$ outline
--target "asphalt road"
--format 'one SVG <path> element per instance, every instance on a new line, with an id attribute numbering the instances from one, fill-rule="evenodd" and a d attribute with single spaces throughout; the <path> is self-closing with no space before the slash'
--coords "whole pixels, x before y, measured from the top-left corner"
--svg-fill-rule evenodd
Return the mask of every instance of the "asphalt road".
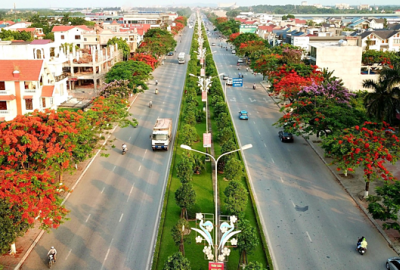
<path id="1" fill-rule="evenodd" d="M 159 67 L 153 73 L 155 79 L 159 80 L 159 95 L 154 94 L 154 81 L 150 82 L 150 90 L 138 96 L 130 111 L 139 121 L 139 126 L 135 128 L 130 127 L 122 129 L 117 128 L 112 137 L 116 139 L 113 143 L 116 147 L 109 150 L 110 157 L 97 157 L 88 170 L 77 187 L 66 202 L 66 208 L 71 210 L 69 216 L 70 220 L 49 234 L 44 235 L 23 265 L 22 269 L 46 269 L 47 253 L 51 246 L 55 246 L 58 252 L 57 259 L 54 269 L 129 269 L 142 270 L 150 268 L 156 237 L 162 202 L 170 166 L 172 151 L 152 152 L 149 136 L 157 118 L 172 118 L 175 135 L 187 64 L 178 64 L 176 55 L 181 52 L 189 53 L 193 29 L 186 28 L 181 44 L 178 38 L 177 54 L 171 57 L 167 57 L 164 65 Z M 123 142 L 127 143 L 128 150 L 125 156 L 121 156 L 121 146 Z M 152 110 L 147 106 L 151 99 L 153 103 Z"/>
<path id="2" fill-rule="evenodd" d="M 303 138 L 296 136 L 293 143 L 281 143 L 278 137 L 279 129 L 272 126 L 281 116 L 279 110 L 259 83 L 262 79 L 261 75 L 254 76 L 242 66 L 240 71 L 236 70 L 237 57 L 223 47 L 215 46 L 211 49 L 217 51 L 213 56 L 219 72 L 236 78 L 239 72 L 244 73 L 244 87 L 227 87 L 227 99 L 240 142 L 244 144 L 252 143 L 254 147 L 243 152 L 248 167 L 257 205 L 261 212 L 262 223 L 267 232 L 267 239 L 276 269 L 384 269 L 385 259 L 396 255 L 387 243 L 339 184 L 329 170 Z M 355 247 L 357 239 L 363 235 L 369 243 L 366 255 L 362 256 L 357 253 Z M 239 110 L 249 111 L 249 121 L 237 119 Z M 211 37 L 210 44 L 214 42 L 219 46 L 219 41 Z M 252 89 L 253 83 L 257 83 L 257 90 Z"/>

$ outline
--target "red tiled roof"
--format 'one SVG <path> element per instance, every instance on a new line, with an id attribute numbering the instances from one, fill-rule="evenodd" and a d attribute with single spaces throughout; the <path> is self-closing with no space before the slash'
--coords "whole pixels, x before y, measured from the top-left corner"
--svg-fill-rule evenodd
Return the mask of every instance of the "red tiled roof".
<path id="1" fill-rule="evenodd" d="M 66 26 L 63 25 L 59 26 L 54 26 L 52 30 L 52 32 L 63 32 L 68 31 L 72 29 L 77 27 L 82 29 L 86 31 L 91 31 L 91 29 L 89 29 L 86 25 L 82 25 Z"/>
<path id="2" fill-rule="evenodd" d="M 0 95 L 0 101 L 10 101 L 15 99 L 16 97 L 13 95 Z"/>
<path id="3" fill-rule="evenodd" d="M 256 22 L 254 21 L 245 21 L 244 24 L 254 24 Z"/>
<path id="4" fill-rule="evenodd" d="M 37 29 L 35 28 L 17 28 L 17 31 L 23 32 L 21 31 L 32 32 L 33 32 Z"/>
<path id="5" fill-rule="evenodd" d="M 56 86 L 52 85 L 46 85 L 42 87 L 42 92 L 41 97 L 51 97 L 53 96 L 54 88 Z"/>
<path id="6" fill-rule="evenodd" d="M 268 25 L 270 26 L 258 26 L 258 29 L 261 30 L 267 30 L 267 32 L 272 32 L 272 30 L 277 26 L 273 25 Z"/>
<path id="7" fill-rule="evenodd" d="M 52 40 L 48 39 L 43 39 L 41 40 L 34 40 L 30 43 L 31 45 L 42 44 L 47 44 L 52 42 Z"/>
<path id="8" fill-rule="evenodd" d="M 43 64 L 43 60 L 0 60 L 0 81 L 38 81 L 40 76 Z M 18 78 L 13 77 L 13 72 L 17 67 L 20 73 Z"/>
<path id="9" fill-rule="evenodd" d="M 5 24 L 14 25 L 15 23 L 11 21 L 0 21 L 0 24 Z"/>
<path id="10" fill-rule="evenodd" d="M 248 20 L 247 19 L 237 18 L 235 18 L 235 22 L 236 21 L 244 22 Z"/>
<path id="11" fill-rule="evenodd" d="M 115 20 L 110 24 L 113 25 L 118 25 L 117 21 Z"/>

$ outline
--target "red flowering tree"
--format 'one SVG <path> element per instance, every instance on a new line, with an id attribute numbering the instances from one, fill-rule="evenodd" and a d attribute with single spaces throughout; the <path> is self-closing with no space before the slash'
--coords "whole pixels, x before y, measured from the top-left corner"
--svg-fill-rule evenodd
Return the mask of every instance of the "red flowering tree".
<path id="1" fill-rule="evenodd" d="M 218 17 L 216 20 L 218 24 L 220 24 L 228 21 L 228 18 L 226 17 Z"/>
<path id="2" fill-rule="evenodd" d="M 181 16 L 177 17 L 174 21 L 180 23 L 184 25 L 187 25 L 187 18 L 183 16 Z"/>
<path id="3" fill-rule="evenodd" d="M 263 78 L 267 77 L 265 76 L 270 76 L 272 72 L 276 71 L 281 64 L 281 60 L 282 56 L 277 54 L 264 54 L 266 55 L 261 55 L 259 58 L 254 61 L 252 61 L 251 66 L 254 71 L 263 75 Z"/>
<path id="4" fill-rule="evenodd" d="M 395 179 L 392 174 L 385 166 L 385 162 L 389 162 L 393 164 L 397 161 L 400 153 L 400 149 L 399 138 L 394 134 L 394 129 L 384 122 L 380 124 L 370 122 L 366 122 L 361 126 L 355 126 L 351 128 L 344 129 L 340 134 L 331 137 L 327 137 L 323 140 L 322 147 L 329 156 L 333 158 L 332 164 L 336 164 L 338 171 L 343 170 L 352 172 L 357 167 L 362 167 L 364 172 L 364 178 L 366 182 L 365 191 L 365 197 L 368 196 L 370 182 L 376 179 L 382 179 L 387 181 Z"/>
<path id="5" fill-rule="evenodd" d="M 133 57 L 128 60 L 130 60 L 143 62 L 150 66 L 154 71 L 155 67 L 155 66 L 157 63 L 158 62 L 156 58 L 150 55 L 143 53 L 136 53 Z"/>
<path id="6" fill-rule="evenodd" d="M 236 38 L 241 34 L 239 33 L 234 33 L 229 36 L 229 40 L 232 44 L 234 42 Z"/>
<path id="7" fill-rule="evenodd" d="M 261 40 L 251 40 L 240 44 L 240 45 L 238 49 L 238 53 L 239 55 L 249 57 L 253 59 L 256 58 L 260 57 L 265 51 L 267 47 L 266 46 L 265 42 Z"/>

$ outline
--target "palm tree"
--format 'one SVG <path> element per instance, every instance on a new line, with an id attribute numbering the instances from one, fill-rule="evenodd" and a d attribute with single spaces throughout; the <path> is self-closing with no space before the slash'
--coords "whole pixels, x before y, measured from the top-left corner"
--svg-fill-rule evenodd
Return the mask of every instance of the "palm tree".
<path id="1" fill-rule="evenodd" d="M 373 80 L 364 80 L 363 85 L 364 88 L 371 89 L 375 91 L 370 93 L 365 96 L 364 100 L 368 115 L 373 116 L 381 121 L 387 120 L 390 124 L 394 121 L 395 117 L 396 109 L 400 104 L 400 87 L 392 87 L 392 81 L 388 79 L 384 76 L 380 76 L 377 81 Z"/>
<path id="2" fill-rule="evenodd" d="M 400 65 L 399 63 L 395 63 L 392 68 L 386 67 L 382 69 L 379 76 L 388 81 L 388 87 L 391 88 L 398 86 L 399 86 L 400 82 Z"/>

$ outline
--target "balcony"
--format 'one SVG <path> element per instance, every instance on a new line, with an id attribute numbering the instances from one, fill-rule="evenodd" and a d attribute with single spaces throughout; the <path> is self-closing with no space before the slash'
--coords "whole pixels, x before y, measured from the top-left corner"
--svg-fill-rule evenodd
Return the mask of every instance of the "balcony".
<path id="1" fill-rule="evenodd" d="M 0 110 L 0 115 L 8 114 L 12 112 L 9 110 Z"/>
<path id="2" fill-rule="evenodd" d="M 0 95 L 9 95 L 13 94 L 12 91 L 6 90 L 0 90 Z"/>
<path id="3" fill-rule="evenodd" d="M 24 93 L 36 93 L 37 90 L 35 89 L 24 89 Z"/>
<path id="4" fill-rule="evenodd" d="M 55 80 L 55 82 L 58 82 L 68 77 L 69 76 L 65 73 L 60 74 L 62 75 L 54 76 Z"/>

